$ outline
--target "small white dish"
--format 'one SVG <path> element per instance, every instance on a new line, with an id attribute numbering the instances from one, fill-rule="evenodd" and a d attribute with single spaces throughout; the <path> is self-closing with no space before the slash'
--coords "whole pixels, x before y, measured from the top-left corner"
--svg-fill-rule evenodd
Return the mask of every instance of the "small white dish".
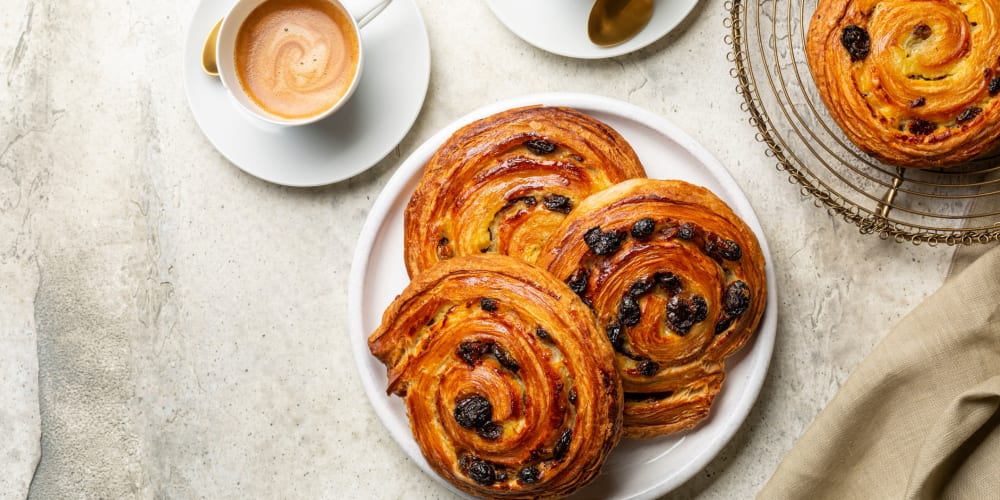
<path id="1" fill-rule="evenodd" d="M 587 33 L 588 19 L 594 0 L 485 0 L 494 14 L 510 31 L 530 44 L 548 52 L 569 57 L 584 59 L 597 59 L 619 56 L 645 47 L 658 40 L 675 28 L 691 11 L 699 0 L 654 0 L 654 9 L 652 17 L 646 27 L 634 37 L 619 45 L 611 47 L 600 47 L 591 42 Z"/>
<path id="2" fill-rule="evenodd" d="M 624 102 L 592 95 L 556 93 L 524 96 L 483 107 L 450 124 L 422 144 L 396 171 L 376 200 L 362 230 L 352 264 L 348 290 L 349 327 L 353 353 L 366 393 L 378 416 L 405 453 L 428 474 L 458 492 L 430 469 L 412 436 L 406 411 L 401 398 L 386 395 L 386 369 L 368 350 L 367 339 L 380 323 L 383 311 L 408 283 L 403 257 L 403 213 L 427 160 L 454 131 L 471 121 L 514 107 L 537 104 L 574 107 L 611 125 L 631 143 L 651 178 L 679 179 L 702 185 L 717 194 L 753 229 L 760 242 L 766 260 L 768 292 L 767 306 L 757 333 L 743 349 L 727 360 L 727 378 L 708 418 L 693 431 L 653 440 L 624 440 L 611 454 L 601 476 L 574 497 L 620 499 L 656 498 L 684 483 L 710 462 L 742 425 L 759 393 L 769 365 L 776 335 L 777 305 L 774 267 L 762 229 L 750 204 L 726 169 L 706 150 L 692 138 L 658 115 Z"/>
<path id="3" fill-rule="evenodd" d="M 370 168 L 387 155 L 402 139 L 410 129 L 422 107 L 430 78 L 430 49 L 425 25 L 414 0 L 395 0 L 361 31 L 366 58 L 364 71 L 355 93 L 345 105 L 330 117 L 309 125 L 286 127 L 270 124 L 251 115 L 237 104 L 216 77 L 205 74 L 201 68 L 202 47 L 206 36 L 217 21 L 225 15 L 234 1 L 201 0 L 192 18 L 185 47 L 184 74 L 187 97 L 196 122 L 216 149 L 235 165 L 249 174 L 276 184 L 300 187 L 325 185 L 349 178 Z"/>

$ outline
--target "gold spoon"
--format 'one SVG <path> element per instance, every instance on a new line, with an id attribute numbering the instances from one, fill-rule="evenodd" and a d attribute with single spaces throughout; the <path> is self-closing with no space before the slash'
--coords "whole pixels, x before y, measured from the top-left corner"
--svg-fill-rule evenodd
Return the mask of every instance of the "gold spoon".
<path id="1" fill-rule="evenodd" d="M 223 20 L 221 18 L 214 26 L 206 38 L 203 48 L 202 61 L 202 67 L 205 72 L 212 76 L 218 76 L 219 74 L 216 56 L 216 50 L 218 33 Z"/>
<path id="2" fill-rule="evenodd" d="M 591 10 L 588 22 L 588 35 L 591 41 L 598 46 L 607 47 L 618 45 L 630 39 L 644 28 L 652 16 L 653 10 L 653 0 L 596 0 Z"/>

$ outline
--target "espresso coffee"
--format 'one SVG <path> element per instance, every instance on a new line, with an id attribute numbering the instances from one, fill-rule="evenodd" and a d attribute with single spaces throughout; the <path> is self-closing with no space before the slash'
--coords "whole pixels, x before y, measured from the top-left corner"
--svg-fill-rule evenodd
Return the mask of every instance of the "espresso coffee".
<path id="1" fill-rule="evenodd" d="M 340 100 L 349 90 L 359 67 L 359 38 L 349 14 L 335 4 L 322 0 L 267 0 L 253 10 L 240 27 L 235 40 L 235 66 L 238 77 L 247 95 L 261 108 L 271 114 L 290 119 L 305 118 L 322 113 Z"/>

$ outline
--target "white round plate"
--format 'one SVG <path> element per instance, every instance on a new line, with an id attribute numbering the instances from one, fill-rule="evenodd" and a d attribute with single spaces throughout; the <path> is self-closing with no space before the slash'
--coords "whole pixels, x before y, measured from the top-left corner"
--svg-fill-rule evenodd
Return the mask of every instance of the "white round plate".
<path id="1" fill-rule="evenodd" d="M 330 117 L 313 124 L 295 127 L 282 127 L 259 120 L 238 106 L 216 77 L 205 74 L 201 68 L 201 57 L 204 40 L 214 24 L 225 15 L 234 0 L 202 0 L 198 6 L 190 24 L 185 48 L 184 75 L 188 100 L 196 121 L 208 139 L 229 161 L 249 174 L 270 182 L 290 186 L 316 186 L 341 181 L 372 167 L 395 147 L 410 129 L 424 102 L 430 76 L 430 52 L 427 34 L 421 14 L 413 0 L 396 0 L 374 20 L 362 29 L 362 42 L 365 53 L 361 79 L 351 100 Z"/>
<path id="2" fill-rule="evenodd" d="M 592 43 L 587 34 L 587 23 L 594 0 L 487 0 L 488 5 L 498 19 L 512 32 L 527 42 L 541 49 L 563 56 L 585 59 L 597 59 L 619 56 L 642 48 L 653 43 L 675 28 L 692 10 L 699 0 L 654 0 L 653 15 L 646 27 L 634 37 L 619 45 L 612 47 L 601 47 Z"/>
<path id="3" fill-rule="evenodd" d="M 767 267 L 768 296 L 765 314 L 757 333 L 741 351 L 727 360 L 727 378 L 708 418 L 693 431 L 669 437 L 647 440 L 624 440 L 612 453 L 601 476 L 576 495 L 585 498 L 654 498 L 682 484 L 706 465 L 736 432 L 748 414 L 761 388 L 770 360 L 775 339 L 777 308 L 774 267 L 761 227 L 748 201 L 726 169 L 709 153 L 689 136 L 661 117 L 630 104 L 607 98 L 588 95 L 555 93 L 525 96 L 501 102 L 476 110 L 441 130 L 419 147 L 400 167 L 377 198 L 362 230 L 353 261 L 349 283 L 350 334 L 354 356 L 367 394 L 378 415 L 393 437 L 414 462 L 426 472 L 451 488 L 430 469 L 411 434 L 405 408 L 400 398 L 386 395 L 386 368 L 368 351 L 367 338 L 380 324 L 383 311 L 408 283 L 403 257 L 403 211 L 429 157 L 458 128 L 474 120 L 514 107 L 536 104 L 568 106 L 590 114 L 615 128 L 631 143 L 651 178 L 675 178 L 705 186 L 722 198 L 755 232 L 761 244 Z"/>

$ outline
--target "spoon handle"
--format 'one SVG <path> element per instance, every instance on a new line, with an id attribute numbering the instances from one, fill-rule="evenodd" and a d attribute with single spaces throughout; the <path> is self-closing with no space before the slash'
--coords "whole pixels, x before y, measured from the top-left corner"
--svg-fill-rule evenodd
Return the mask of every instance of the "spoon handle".
<path id="1" fill-rule="evenodd" d="M 370 0 L 366 1 L 352 1 L 348 6 L 345 2 L 345 6 L 355 20 L 359 28 L 362 28 L 379 15 L 393 0 Z"/>

